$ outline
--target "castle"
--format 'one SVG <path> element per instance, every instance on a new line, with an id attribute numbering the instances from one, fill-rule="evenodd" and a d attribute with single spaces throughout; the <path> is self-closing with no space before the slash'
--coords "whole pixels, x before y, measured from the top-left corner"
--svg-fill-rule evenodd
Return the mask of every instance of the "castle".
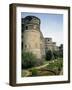
<path id="1" fill-rule="evenodd" d="M 44 37 L 40 29 L 40 26 L 41 22 L 39 18 L 35 16 L 26 16 L 26 17 L 21 19 L 21 24 L 22 22 L 21 26 L 22 24 L 22 51 L 29 52 L 33 52 L 31 53 L 35 54 L 38 59 L 44 58 L 47 51 L 49 50 L 53 51 L 53 50 L 57 51 L 60 49 L 58 48 L 60 47 L 56 46 L 56 42 L 54 42 L 53 43 L 52 38 L 47 38 L 49 37 L 45 38 Z"/>

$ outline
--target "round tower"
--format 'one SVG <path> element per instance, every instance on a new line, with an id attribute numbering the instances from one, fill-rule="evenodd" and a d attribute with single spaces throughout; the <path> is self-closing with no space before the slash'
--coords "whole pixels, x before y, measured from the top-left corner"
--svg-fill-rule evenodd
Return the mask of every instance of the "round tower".
<path id="1" fill-rule="evenodd" d="M 26 52 L 31 52 L 36 55 L 36 56 L 39 60 L 41 57 L 40 44 L 40 19 L 34 16 L 28 16 L 24 18 L 22 18 L 22 43 L 23 41 L 22 46 L 23 49 L 22 50 Z"/>

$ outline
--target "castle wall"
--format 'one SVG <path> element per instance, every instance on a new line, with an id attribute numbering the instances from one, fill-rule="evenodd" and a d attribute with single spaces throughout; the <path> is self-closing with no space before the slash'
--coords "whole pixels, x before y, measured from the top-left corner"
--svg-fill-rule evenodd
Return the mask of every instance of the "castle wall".
<path id="1" fill-rule="evenodd" d="M 31 52 L 36 55 L 37 58 L 41 58 L 41 54 L 40 45 L 40 35 L 39 31 L 35 30 L 25 30 L 23 34 L 23 43 L 24 41 L 23 47 L 23 51 L 30 52 Z"/>
<path id="2" fill-rule="evenodd" d="M 41 31 L 40 32 L 40 46 L 42 58 L 45 58 L 45 44 L 43 35 Z"/>

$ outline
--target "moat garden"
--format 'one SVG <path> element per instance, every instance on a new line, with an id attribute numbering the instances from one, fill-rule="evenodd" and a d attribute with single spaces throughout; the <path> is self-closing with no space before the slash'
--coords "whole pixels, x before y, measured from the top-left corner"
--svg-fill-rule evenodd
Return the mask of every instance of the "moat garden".
<path id="1" fill-rule="evenodd" d="M 22 77 L 26 77 L 41 76 L 48 76 L 59 75 L 63 75 L 63 53 L 62 52 L 64 51 L 59 52 L 61 51 L 53 51 L 55 52 L 48 51 L 46 55 L 45 59 L 40 60 L 36 59 L 36 58 L 33 54 L 28 52 L 26 53 L 27 52 L 22 53 L 22 70 L 21 75 Z"/>

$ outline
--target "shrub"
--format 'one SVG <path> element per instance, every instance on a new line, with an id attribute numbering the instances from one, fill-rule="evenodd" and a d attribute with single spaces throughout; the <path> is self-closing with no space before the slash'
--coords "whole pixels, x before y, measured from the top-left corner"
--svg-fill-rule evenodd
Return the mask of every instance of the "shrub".
<path id="1" fill-rule="evenodd" d="M 36 76 L 38 71 L 36 70 L 38 69 L 32 69 L 32 76 Z"/>
<path id="2" fill-rule="evenodd" d="M 34 66 L 35 66 L 36 62 L 36 56 L 30 52 L 23 52 L 22 55 L 22 69 L 30 68 Z"/>
<path id="3" fill-rule="evenodd" d="M 58 73 L 62 70 L 63 66 L 63 60 L 58 60 L 53 62 L 52 62 L 48 65 L 47 66 L 48 69 L 53 71 L 57 73 L 55 74 L 60 74 Z"/>
<path id="4" fill-rule="evenodd" d="M 59 57 L 62 58 L 63 58 L 63 50 L 60 50 L 59 53 Z"/>
<path id="5" fill-rule="evenodd" d="M 57 59 L 59 56 L 59 51 L 53 51 L 54 58 Z"/>
<path id="6" fill-rule="evenodd" d="M 63 58 L 63 50 L 58 50 L 60 51 L 53 51 L 54 58 L 57 59 L 59 56 L 59 58 Z"/>
<path id="7" fill-rule="evenodd" d="M 46 53 L 46 60 L 51 60 L 53 56 L 53 54 L 51 50 L 48 50 Z"/>

